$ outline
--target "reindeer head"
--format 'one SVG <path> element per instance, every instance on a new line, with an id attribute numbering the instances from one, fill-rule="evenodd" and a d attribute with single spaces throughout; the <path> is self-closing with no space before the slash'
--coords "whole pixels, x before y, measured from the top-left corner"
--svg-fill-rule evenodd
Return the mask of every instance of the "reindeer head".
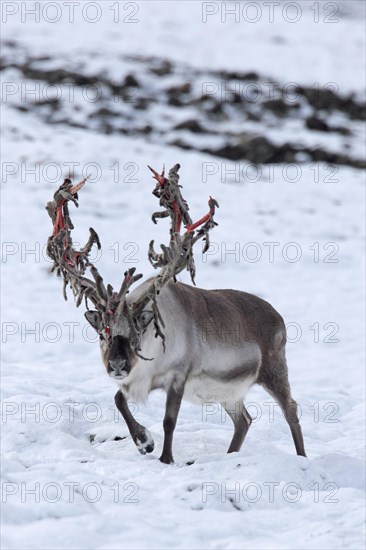
<path id="1" fill-rule="evenodd" d="M 88 242 L 80 251 L 74 251 L 70 232 L 73 228 L 67 205 L 70 200 L 78 207 L 77 192 L 84 186 L 87 177 L 73 187 L 69 179 L 65 180 L 46 207 L 53 224 L 53 234 L 48 238 L 47 253 L 54 263 L 53 268 L 64 280 L 64 296 L 67 300 L 66 287 L 70 285 L 78 307 L 85 298 L 86 311 L 85 316 L 87 320 L 99 334 L 103 360 L 109 374 L 118 381 L 126 377 L 139 359 L 147 361 L 153 359 L 145 357 L 141 354 L 141 340 L 149 325 L 154 328 L 156 338 L 161 338 L 162 345 L 165 350 L 164 322 L 160 314 L 157 302 L 157 297 L 162 288 L 171 280 L 176 281 L 176 276 L 185 269 L 189 271 L 194 285 L 195 269 L 193 254 L 193 247 L 196 241 L 202 238 L 206 241 L 203 252 L 207 251 L 209 244 L 208 232 L 217 224 L 213 219 L 217 202 L 210 197 L 209 204 L 209 213 L 193 224 L 188 212 L 189 208 L 180 191 L 178 171 L 180 167 L 178 163 L 170 171 L 166 179 L 164 171 L 160 174 L 149 167 L 157 184 L 153 192 L 164 210 L 153 214 L 152 221 L 170 216 L 171 220 L 170 241 L 168 246 L 161 245 L 162 252 L 158 254 L 154 249 L 154 240 L 149 243 L 148 258 L 155 269 L 160 269 L 159 273 L 146 286 L 136 301 L 131 302 L 126 298 L 130 287 L 143 276 L 135 273 L 135 268 L 126 271 L 119 292 L 114 292 L 111 285 L 105 286 L 103 279 L 96 268 L 89 260 L 90 250 L 95 243 L 101 249 L 98 234 L 91 228 Z M 88 268 L 94 280 L 84 276 Z M 89 310 L 88 299 L 93 303 L 95 310 Z M 185 234 L 180 234 L 182 222 L 185 227 Z"/>
<path id="2" fill-rule="evenodd" d="M 107 303 L 98 303 L 98 310 L 89 310 L 84 314 L 87 320 L 99 334 L 102 357 L 109 375 L 118 381 L 127 376 L 139 357 L 143 358 L 139 351 L 141 347 L 141 337 L 148 324 L 153 318 L 152 311 L 143 311 L 139 314 L 135 313 L 125 297 L 133 283 L 142 277 L 142 275 L 134 275 L 135 267 L 125 273 L 124 279 L 119 293 L 113 291 L 111 287 L 107 286 Z"/>

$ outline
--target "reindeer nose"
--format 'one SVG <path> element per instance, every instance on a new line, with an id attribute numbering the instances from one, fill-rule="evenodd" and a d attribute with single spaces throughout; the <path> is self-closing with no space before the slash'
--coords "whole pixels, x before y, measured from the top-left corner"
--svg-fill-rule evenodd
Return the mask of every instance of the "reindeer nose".
<path id="1" fill-rule="evenodd" d="M 127 362 L 127 360 L 121 359 L 114 359 L 109 361 L 109 372 L 110 376 L 117 377 L 124 377 L 128 375 Z"/>

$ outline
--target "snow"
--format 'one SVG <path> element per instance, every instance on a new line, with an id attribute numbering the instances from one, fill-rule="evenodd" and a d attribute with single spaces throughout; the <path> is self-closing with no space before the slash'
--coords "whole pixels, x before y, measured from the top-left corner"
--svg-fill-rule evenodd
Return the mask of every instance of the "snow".
<path id="1" fill-rule="evenodd" d="M 3 104 L 3 161 L 17 164 L 14 176 L 3 177 L 2 188 L 2 468 L 2 547 L 9 549 L 120 549 L 127 548 L 295 549 L 363 548 L 365 511 L 364 428 L 364 172 L 341 166 L 333 175 L 327 165 L 300 164 L 297 182 L 286 165 L 261 166 L 258 182 L 243 177 L 244 163 L 236 163 L 136 137 L 104 135 L 79 128 L 48 125 L 35 114 L 13 110 L 10 102 Z M 174 466 L 159 463 L 163 440 L 164 393 L 153 392 L 146 404 L 131 403 L 131 410 L 151 433 L 156 445 L 153 454 L 140 456 L 114 404 L 115 386 L 105 373 L 94 333 L 72 301 L 63 302 L 61 280 L 50 276 L 44 248 L 51 226 L 44 207 L 72 162 L 76 162 L 75 182 L 84 174 L 90 161 L 99 165 L 99 175 L 82 190 L 78 211 L 71 204 L 75 242 L 85 243 L 90 224 L 98 231 L 103 248 L 95 263 L 107 281 L 117 287 L 127 265 L 148 276 L 153 272 L 146 258 L 149 239 L 165 243 L 168 229 L 163 220 L 154 227 L 149 218 L 157 207 L 147 163 L 158 169 L 180 162 L 184 195 L 195 219 L 205 213 L 209 194 L 220 203 L 210 251 L 205 259 L 196 251 L 197 285 L 206 288 L 235 288 L 254 293 L 271 302 L 284 318 L 288 328 L 288 363 L 293 396 L 299 402 L 307 458 L 296 456 L 287 423 L 270 397 L 258 386 L 249 391 L 247 408 L 254 420 L 240 453 L 225 454 L 232 435 L 232 422 L 219 408 L 182 404 L 173 443 Z M 57 66 L 82 67 L 92 74 L 101 70 L 117 78 L 132 66 L 123 56 L 136 54 L 162 57 L 209 69 L 257 70 L 270 78 L 305 84 L 336 82 L 340 91 L 364 96 L 364 21 L 361 7 L 340 5 L 338 24 L 315 23 L 307 2 L 301 2 L 303 17 L 292 25 L 281 16 L 271 24 L 266 16 L 256 24 L 213 16 L 203 23 L 201 2 L 138 2 L 138 24 L 113 24 L 112 2 L 101 2 L 102 19 L 94 25 L 83 20 L 75 7 L 75 23 L 67 23 L 64 8 L 59 23 L 21 21 L 21 9 L 4 24 L 4 39 L 19 41 L 32 56 L 51 54 Z M 335 148 L 342 149 L 342 137 L 331 136 Z M 282 141 L 296 129 L 284 125 Z M 351 151 L 360 157 L 360 145 L 355 139 Z M 7 72 L 6 79 L 18 82 L 19 75 Z M 280 130 L 273 128 L 273 135 L 281 139 Z M 35 174 L 25 173 L 39 163 Z M 299 141 L 311 139 L 299 133 Z"/>

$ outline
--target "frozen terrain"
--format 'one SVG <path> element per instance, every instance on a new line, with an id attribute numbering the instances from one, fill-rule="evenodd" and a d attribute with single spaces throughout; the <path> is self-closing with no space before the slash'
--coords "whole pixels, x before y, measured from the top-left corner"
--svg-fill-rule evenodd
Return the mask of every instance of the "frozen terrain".
<path id="1" fill-rule="evenodd" d="M 120 2 L 99 2 L 100 20 L 92 24 L 96 13 L 76 7 L 73 23 L 63 2 L 58 23 L 49 22 L 57 12 L 40 13 L 39 22 L 23 11 L 22 3 L 9 2 L 3 23 L 1 267 L 2 341 L 2 545 L 4 549 L 130 549 L 134 548 L 289 549 L 363 549 L 364 545 L 365 492 L 364 209 L 364 12 L 360 2 L 317 2 L 319 14 L 302 1 L 299 21 L 291 23 L 285 18 L 281 1 L 272 23 L 263 4 L 261 18 L 254 24 L 222 13 L 235 3 L 167 2 Z M 284 318 L 288 329 L 288 362 L 293 395 L 299 404 L 307 458 L 297 457 L 287 424 L 271 398 L 260 387 L 252 387 L 246 405 L 254 421 L 240 453 L 225 455 L 232 435 L 232 421 L 217 407 L 182 404 L 174 439 L 175 466 L 159 463 L 163 439 L 164 394 L 156 391 L 145 404 L 131 404 L 135 417 L 154 434 L 155 451 L 141 457 L 114 405 L 115 388 L 101 364 L 97 339 L 72 300 L 62 299 L 62 281 L 50 275 L 44 247 L 52 228 L 44 206 L 64 177 L 72 173 L 76 182 L 89 172 L 92 178 L 81 193 L 78 211 L 71 204 L 75 242 L 85 243 L 90 225 L 98 231 L 103 249 L 94 259 L 105 280 L 117 287 L 126 268 L 134 266 L 148 277 L 153 271 L 147 260 L 148 241 L 167 242 L 168 228 L 164 220 L 154 227 L 149 217 L 157 207 L 147 163 L 158 169 L 180 162 L 183 192 L 195 220 L 206 212 L 209 194 L 221 204 L 207 257 L 196 251 L 197 285 L 206 288 L 226 287 L 245 290 L 269 300 Z M 240 88 L 245 83 L 256 84 L 263 96 L 258 102 L 225 99 L 220 84 Z M 280 98 L 287 83 L 299 86 L 298 107 L 292 111 L 287 100 L 272 105 L 264 102 Z M 316 82 L 320 91 L 332 89 L 333 107 L 314 102 L 307 92 Z M 109 82 L 124 83 L 132 74 L 127 93 L 136 88 L 137 105 L 112 91 Z M 202 107 L 199 100 L 208 83 L 220 89 L 211 105 Z M 205 131 L 178 126 L 196 119 Z M 101 84 L 102 96 L 93 101 L 93 82 Z M 189 92 L 164 92 L 190 83 Z M 258 151 L 260 143 L 264 161 L 256 165 Z M 69 72 L 64 81 L 59 81 L 60 70 Z"/>

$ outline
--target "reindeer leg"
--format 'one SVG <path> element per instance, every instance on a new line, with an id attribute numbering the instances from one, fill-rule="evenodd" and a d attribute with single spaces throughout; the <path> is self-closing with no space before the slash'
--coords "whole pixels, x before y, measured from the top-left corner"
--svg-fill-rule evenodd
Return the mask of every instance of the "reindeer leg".
<path id="1" fill-rule="evenodd" d="M 115 396 L 115 403 L 119 411 L 123 417 L 127 425 L 130 432 L 132 438 L 138 449 L 141 454 L 151 453 L 154 448 L 154 442 L 150 433 L 148 430 L 137 422 L 129 409 L 128 404 L 124 396 L 121 391 L 118 391 Z"/>
<path id="2" fill-rule="evenodd" d="M 252 422 L 252 420 L 246 408 L 242 402 L 237 402 L 233 404 L 221 403 L 227 413 L 231 418 L 234 424 L 234 434 L 231 443 L 227 452 L 230 453 L 235 452 L 239 452 L 242 445 L 245 437 L 247 433 Z"/>
<path id="3" fill-rule="evenodd" d="M 162 454 L 159 460 L 163 463 L 168 464 L 174 463 L 172 452 L 172 447 L 173 435 L 176 424 L 179 411 L 184 391 L 184 383 L 176 387 L 173 381 L 172 386 L 168 389 L 165 414 L 163 423 L 164 433 L 164 441 Z"/>
<path id="4" fill-rule="evenodd" d="M 284 348 L 282 348 L 277 355 L 273 367 L 275 368 L 274 373 L 266 367 L 259 382 L 266 390 L 279 404 L 284 414 L 291 431 L 297 454 L 298 455 L 306 457 L 302 432 L 297 411 L 297 405 L 296 401 L 292 399 L 290 386 L 288 378 L 288 373 Z"/>

